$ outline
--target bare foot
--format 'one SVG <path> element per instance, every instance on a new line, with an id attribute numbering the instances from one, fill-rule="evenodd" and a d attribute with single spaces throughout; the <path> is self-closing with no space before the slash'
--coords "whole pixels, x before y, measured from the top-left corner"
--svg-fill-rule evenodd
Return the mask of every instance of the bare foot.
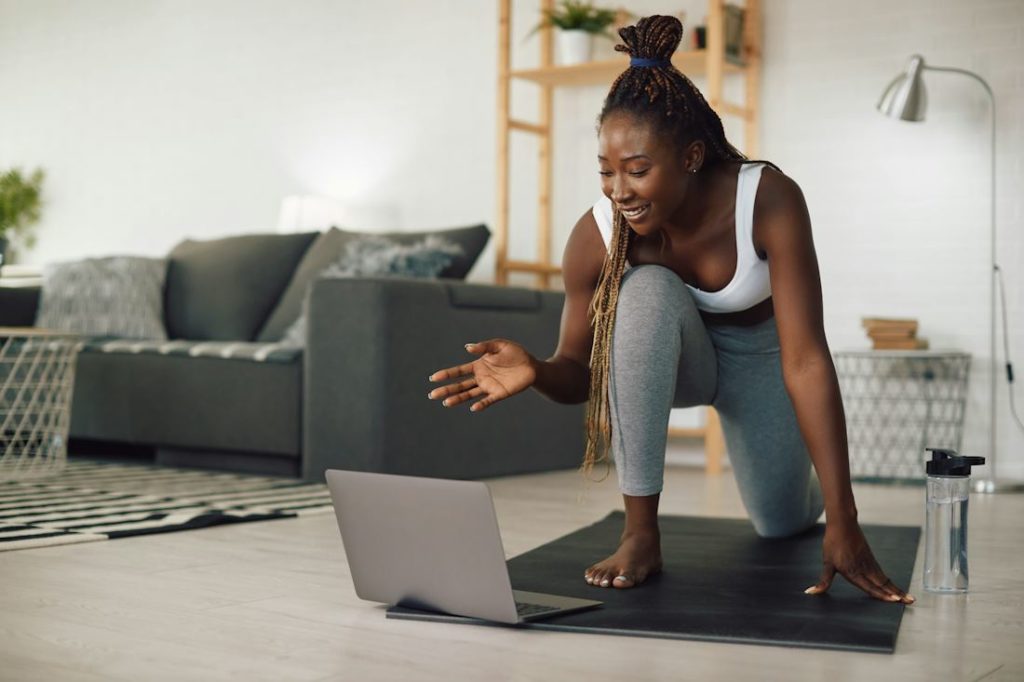
<path id="1" fill-rule="evenodd" d="M 605 587 L 628 588 L 640 584 L 649 576 L 662 570 L 662 559 L 660 549 L 660 531 L 656 529 L 623 533 L 618 550 L 612 555 L 604 560 L 589 567 L 585 572 L 585 580 L 595 586 Z"/>

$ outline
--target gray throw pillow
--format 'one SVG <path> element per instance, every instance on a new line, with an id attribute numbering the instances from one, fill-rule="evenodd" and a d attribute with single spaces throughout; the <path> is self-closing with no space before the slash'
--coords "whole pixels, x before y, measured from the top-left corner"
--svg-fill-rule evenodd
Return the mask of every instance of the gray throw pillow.
<path id="1" fill-rule="evenodd" d="M 165 304 L 167 332 L 171 339 L 252 341 L 279 300 L 296 267 L 318 232 L 291 234 L 255 233 L 204 241 L 184 240 L 169 253 Z"/>
<path id="2" fill-rule="evenodd" d="M 37 327 L 78 333 L 82 335 L 165 340 L 167 335 L 163 321 L 163 291 L 167 267 L 167 259 L 133 256 L 112 256 L 44 265 L 40 302 L 35 321 Z"/>
<path id="3" fill-rule="evenodd" d="M 472 226 L 432 231 L 393 233 L 369 233 L 341 230 L 334 226 L 320 235 L 305 253 L 285 291 L 256 338 L 261 342 L 275 342 L 281 340 L 286 330 L 300 315 L 304 297 L 310 283 L 324 268 L 341 258 L 348 243 L 369 238 L 385 238 L 398 244 L 415 244 L 430 236 L 436 236 L 457 245 L 462 249 L 437 276 L 444 278 L 464 279 L 473 266 L 489 240 L 490 232 L 484 224 Z"/>
<path id="4" fill-rule="evenodd" d="M 461 247 L 436 235 L 430 235 L 421 241 L 408 244 L 397 243 L 388 238 L 370 237 L 349 241 L 345 247 L 345 251 L 339 259 L 322 270 L 317 277 L 331 278 L 374 277 L 388 276 L 430 278 L 437 277 L 462 251 Z M 306 344 L 306 315 L 304 310 L 295 322 L 288 327 L 281 340 L 285 344 L 302 347 Z"/>

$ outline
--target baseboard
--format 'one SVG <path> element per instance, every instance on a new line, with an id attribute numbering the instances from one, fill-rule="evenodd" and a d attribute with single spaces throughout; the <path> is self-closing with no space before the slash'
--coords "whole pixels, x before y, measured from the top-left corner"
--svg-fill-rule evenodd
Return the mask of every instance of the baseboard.
<path id="1" fill-rule="evenodd" d="M 255 453 L 161 447 L 156 447 L 156 463 L 168 466 L 176 466 L 202 468 L 261 474 L 297 477 L 301 475 L 301 459 L 294 457 Z"/>

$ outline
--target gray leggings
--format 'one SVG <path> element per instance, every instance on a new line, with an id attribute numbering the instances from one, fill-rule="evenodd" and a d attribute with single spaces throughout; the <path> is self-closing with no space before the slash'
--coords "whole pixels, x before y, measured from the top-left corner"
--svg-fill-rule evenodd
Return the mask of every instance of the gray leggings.
<path id="1" fill-rule="evenodd" d="M 720 415 L 728 453 L 742 500 L 757 533 L 763 537 L 785 537 L 812 527 L 824 511 L 822 493 L 783 381 L 775 318 L 752 326 L 705 325 L 686 286 L 672 270 L 658 265 L 639 265 L 623 273 L 612 342 L 609 393 L 612 433 L 612 455 L 623 494 L 645 497 L 662 491 L 669 409 L 712 404 Z"/>

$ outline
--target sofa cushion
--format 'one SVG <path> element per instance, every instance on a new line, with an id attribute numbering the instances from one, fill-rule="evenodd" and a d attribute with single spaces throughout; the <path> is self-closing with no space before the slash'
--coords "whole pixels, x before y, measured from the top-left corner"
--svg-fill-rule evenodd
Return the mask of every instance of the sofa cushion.
<path id="1" fill-rule="evenodd" d="M 168 336 L 173 339 L 249 341 L 253 339 L 276 304 L 301 258 L 318 233 L 312 232 L 295 234 L 250 234 L 205 241 L 185 240 L 173 248 L 169 255 L 165 303 L 165 314 Z"/>
<path id="2" fill-rule="evenodd" d="M 70 437 L 164 447 L 299 456 L 302 436 L 302 354 L 290 350 L 292 361 L 268 357 L 263 361 L 203 354 L 140 352 L 124 341 L 116 341 L 104 348 L 91 343 L 78 354 L 70 420 Z"/>
<path id="3" fill-rule="evenodd" d="M 486 225 L 481 225 L 432 231 L 376 233 L 348 231 L 333 227 L 320 235 L 306 253 L 296 269 L 292 279 L 276 307 L 267 319 L 256 340 L 270 342 L 282 339 L 286 331 L 298 318 L 302 310 L 302 302 L 312 280 L 327 267 L 341 258 L 348 243 L 370 237 L 386 238 L 403 245 L 409 245 L 419 242 L 429 236 L 436 236 L 458 245 L 462 249 L 438 275 L 443 278 L 464 279 L 473 266 L 488 242 L 490 233 Z"/>
<path id="4" fill-rule="evenodd" d="M 105 337 L 95 337 L 85 341 L 82 349 L 94 352 L 120 354 L 148 354 L 183 357 L 208 357 L 239 361 L 289 363 L 294 362 L 302 356 L 302 349 L 294 346 L 281 343 L 238 342 L 233 341 L 147 340 L 140 341 Z"/>
<path id="5" fill-rule="evenodd" d="M 410 244 L 402 244 L 384 237 L 369 237 L 348 241 L 341 257 L 322 271 L 317 277 L 341 278 L 362 277 L 390 277 L 435 278 L 461 251 L 461 247 L 436 235 L 428 235 L 422 241 Z M 285 332 L 280 342 L 300 347 L 305 347 L 307 316 L 304 308 L 298 319 Z"/>
<path id="6" fill-rule="evenodd" d="M 167 263 L 166 259 L 134 256 L 110 256 L 44 264 L 41 297 L 34 324 L 39 327 L 88 335 L 106 335 L 130 338 L 167 339 L 163 318 L 163 297 Z"/>

